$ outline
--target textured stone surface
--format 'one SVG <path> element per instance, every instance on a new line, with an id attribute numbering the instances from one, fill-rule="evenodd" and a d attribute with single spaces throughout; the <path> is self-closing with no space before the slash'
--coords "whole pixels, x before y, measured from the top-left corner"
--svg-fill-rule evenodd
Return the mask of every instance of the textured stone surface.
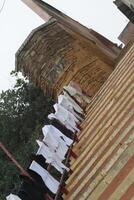
<path id="1" fill-rule="evenodd" d="M 36 30 L 32 32 L 26 41 L 19 50 L 16 55 L 16 69 L 21 71 L 27 76 L 36 84 L 42 88 L 45 93 L 56 96 L 62 89 L 63 85 L 68 84 L 70 80 L 74 80 L 82 85 L 83 89 L 88 93 L 89 91 L 93 96 L 105 81 L 114 68 L 114 60 L 112 56 L 106 55 L 103 51 L 99 48 L 95 42 L 89 40 L 87 41 L 82 37 L 74 33 L 67 31 L 60 26 L 53 18 L 47 23 Z M 112 48 L 114 45 L 111 42 Z M 84 83 L 87 79 L 86 84 Z M 104 41 L 106 42 L 106 38 Z"/>
<path id="2" fill-rule="evenodd" d="M 132 189 L 134 184 L 134 113 L 134 42 L 131 47 L 127 47 L 122 54 L 118 63 L 115 69 L 107 80 L 96 94 L 87 108 L 87 115 L 85 120 L 82 125 L 82 131 L 78 135 L 79 142 L 74 145 L 73 150 L 79 157 L 71 160 L 71 168 L 73 172 L 67 181 L 66 186 L 69 192 L 67 196 L 64 195 L 64 199 L 69 200 L 121 200 L 132 199 L 134 196 L 134 190 Z"/>

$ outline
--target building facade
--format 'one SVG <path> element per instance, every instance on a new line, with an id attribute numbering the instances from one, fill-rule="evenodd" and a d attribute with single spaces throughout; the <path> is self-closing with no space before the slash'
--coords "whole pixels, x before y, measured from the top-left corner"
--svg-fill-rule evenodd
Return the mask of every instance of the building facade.
<path id="1" fill-rule="evenodd" d="M 73 146 L 73 151 L 77 154 L 78 158 L 71 161 L 71 169 L 73 172 L 66 183 L 66 187 L 69 191 L 69 195 L 64 195 L 64 199 L 68 200 L 130 200 L 134 199 L 134 123 L 134 41 L 132 44 L 125 48 L 119 58 L 115 69 L 107 80 L 94 97 L 87 108 L 87 115 L 85 120 L 82 125 L 82 130 L 78 136 L 79 142 Z"/>
<path id="2" fill-rule="evenodd" d="M 124 43 L 126 46 L 129 42 L 130 41 L 134 39 L 134 24 L 130 22 L 129 22 L 125 28 L 119 36 L 120 37 L 118 37 L 120 41 Z"/>
<path id="3" fill-rule="evenodd" d="M 63 87 L 73 80 L 89 95 L 93 98 L 87 107 L 85 119 L 81 126 L 81 130 L 78 134 L 78 142 L 74 144 L 73 149 L 78 158 L 70 158 L 70 165 L 72 173 L 66 182 L 66 188 L 69 194 L 63 195 L 63 199 L 70 200 L 130 200 L 134 199 L 134 113 L 134 40 L 130 41 L 128 45 L 122 50 L 110 41 L 105 38 L 98 33 L 81 25 L 59 11 L 45 3 L 39 0 L 27 0 L 27 3 L 31 2 L 30 6 L 33 10 L 33 2 L 42 13 L 44 11 L 48 18 L 47 22 L 33 31 L 22 45 L 16 54 L 16 70 L 20 71 L 43 90 L 45 94 L 52 96 L 56 98 L 61 91 Z"/>
<path id="4" fill-rule="evenodd" d="M 134 23 L 134 1 L 132 0 L 115 0 L 114 4 L 115 2 L 115 4 L 122 13 L 133 23 Z"/>
<path id="5" fill-rule="evenodd" d="M 117 45 L 113 43 L 98 33 L 81 25 L 59 11 L 51 7 L 47 4 L 43 2 L 44 3 L 38 6 L 45 9 L 45 13 L 47 9 L 49 16 L 51 13 L 52 18 L 48 20 L 45 24 L 32 31 L 32 32 L 26 40 L 22 45 L 16 54 L 16 71 L 22 71 L 24 75 L 28 76 L 34 83 L 41 87 L 44 92 L 49 94 L 55 96 L 61 91 L 63 85 L 68 84 L 72 80 L 80 84 L 87 94 L 94 95 L 102 85 L 108 77 L 114 68 L 116 59 L 119 54 L 121 50 Z"/>

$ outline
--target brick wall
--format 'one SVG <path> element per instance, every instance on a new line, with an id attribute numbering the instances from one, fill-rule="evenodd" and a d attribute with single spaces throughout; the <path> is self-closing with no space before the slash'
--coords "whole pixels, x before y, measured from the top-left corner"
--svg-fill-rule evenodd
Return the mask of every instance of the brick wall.
<path id="1" fill-rule="evenodd" d="M 99 43 L 85 39 L 81 36 L 75 33 L 67 31 L 60 26 L 56 20 L 52 19 L 50 21 L 33 31 L 16 54 L 16 68 L 18 71 L 22 71 L 24 75 L 28 76 L 30 80 L 40 87 L 41 87 L 45 94 L 53 95 L 56 96 L 62 89 L 63 85 L 68 84 L 69 80 L 74 80 L 82 85 L 83 89 L 87 91 L 87 92 L 91 91 L 91 95 L 95 94 L 113 70 L 116 56 L 114 52 L 114 57 L 105 53 L 108 50 L 103 48 L 104 52 L 99 48 Z M 85 84 L 85 78 L 89 84 Z M 114 44 L 111 43 L 113 48 Z"/>
<path id="2" fill-rule="evenodd" d="M 79 142 L 75 144 L 73 150 L 79 157 L 71 160 L 71 168 L 73 172 L 66 183 L 69 194 L 63 198 L 69 200 L 129 200 L 134 198 L 134 42 L 128 50 L 128 46 L 122 54 L 120 60 L 115 69 L 107 80 L 92 100 L 91 104 L 87 108 L 87 115 L 85 120 L 82 125 L 82 131 L 78 135 Z"/>

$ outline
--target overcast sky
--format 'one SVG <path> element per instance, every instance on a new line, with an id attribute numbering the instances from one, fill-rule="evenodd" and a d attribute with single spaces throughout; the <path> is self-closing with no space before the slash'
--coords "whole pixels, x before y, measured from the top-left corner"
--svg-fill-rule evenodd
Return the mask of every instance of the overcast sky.
<path id="1" fill-rule="evenodd" d="M 2 11 L 0 14 L 0 91 L 5 90 L 13 86 L 13 79 L 10 75 L 10 72 L 15 69 L 15 54 L 18 49 L 31 31 L 38 26 L 45 22 L 40 18 L 23 3 L 19 0 L 7 0 Z M 76 20 L 80 22 L 84 25 L 97 31 L 114 42 L 119 43 L 117 39 L 118 36 L 128 22 L 127 18 L 119 11 L 113 3 L 113 0 L 47 0 L 47 2 L 54 6 L 58 9 Z M 1 7 L 4 0 L 0 0 L 0 9 Z"/>

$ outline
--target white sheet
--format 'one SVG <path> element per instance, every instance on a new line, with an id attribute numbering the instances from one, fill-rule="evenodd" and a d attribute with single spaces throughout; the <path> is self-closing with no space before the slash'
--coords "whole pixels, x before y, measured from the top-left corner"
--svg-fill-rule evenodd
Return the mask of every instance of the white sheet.
<path id="1" fill-rule="evenodd" d="M 82 94 L 82 89 L 81 91 L 75 88 L 70 85 L 62 87 L 67 91 L 69 92 L 69 94 L 77 99 L 77 101 L 81 102 L 84 101 L 88 103 L 90 103 L 91 100 L 90 97 L 89 97 L 83 93 Z"/>
<path id="2" fill-rule="evenodd" d="M 33 170 L 34 171 L 39 175 L 41 176 L 45 184 L 52 193 L 56 194 L 59 187 L 59 185 L 60 183 L 54 178 L 49 174 L 49 172 L 39 165 L 37 162 L 33 161 L 30 166 L 29 169 Z"/>
<path id="3" fill-rule="evenodd" d="M 72 103 L 74 108 L 77 112 L 82 114 L 83 113 L 83 109 L 78 105 L 76 101 L 73 100 L 73 98 L 71 98 L 69 94 L 65 91 L 63 91 L 64 96 Z"/>
<path id="4" fill-rule="evenodd" d="M 37 155 L 41 155 L 45 158 L 47 163 L 51 164 L 53 166 L 62 174 L 64 169 L 67 169 L 65 170 L 69 171 L 69 167 L 68 169 L 62 162 L 65 158 L 66 157 L 60 157 L 62 156 L 58 154 L 58 152 L 52 150 L 47 146 L 43 143 L 37 140 L 37 142 L 39 145 L 40 146 L 37 152 Z"/>
<path id="5" fill-rule="evenodd" d="M 48 134 L 51 135 L 49 134 L 53 135 L 58 141 L 58 138 L 63 138 L 63 140 L 66 144 L 66 145 L 70 146 L 73 142 L 73 140 L 64 135 L 64 134 L 55 127 L 52 125 L 45 125 L 42 129 L 44 137 L 45 137 L 47 133 Z"/>
<path id="6" fill-rule="evenodd" d="M 68 123 L 72 128 L 78 131 L 77 126 L 77 124 L 81 123 L 80 122 L 73 114 L 60 105 L 56 103 L 55 105 L 54 103 L 54 108 L 56 112 L 55 113 L 58 117 L 59 119 L 63 121 Z"/>
<path id="7" fill-rule="evenodd" d="M 43 140 L 48 147 L 53 151 L 54 151 L 60 156 L 58 157 L 64 158 L 68 150 L 68 147 L 64 141 L 59 137 L 57 138 L 58 137 L 54 136 L 54 134 L 49 133 L 45 133 L 44 135 L 44 139 Z"/>
<path id="8" fill-rule="evenodd" d="M 6 197 L 7 200 L 21 200 L 18 196 L 11 193 L 11 194 Z"/>
<path id="9" fill-rule="evenodd" d="M 64 95 L 59 95 L 58 98 L 58 104 L 62 106 L 67 110 L 72 113 L 75 117 L 82 121 L 83 120 L 75 111 L 75 107 L 71 101 Z"/>
<path id="10" fill-rule="evenodd" d="M 77 131 L 79 131 L 79 129 L 76 130 L 76 128 L 74 128 L 67 122 L 69 121 L 65 121 L 57 114 L 59 113 L 52 113 L 48 115 L 48 116 L 49 119 L 53 119 L 54 118 L 58 120 L 63 124 L 64 124 L 66 128 L 70 130 L 74 133 Z"/>

